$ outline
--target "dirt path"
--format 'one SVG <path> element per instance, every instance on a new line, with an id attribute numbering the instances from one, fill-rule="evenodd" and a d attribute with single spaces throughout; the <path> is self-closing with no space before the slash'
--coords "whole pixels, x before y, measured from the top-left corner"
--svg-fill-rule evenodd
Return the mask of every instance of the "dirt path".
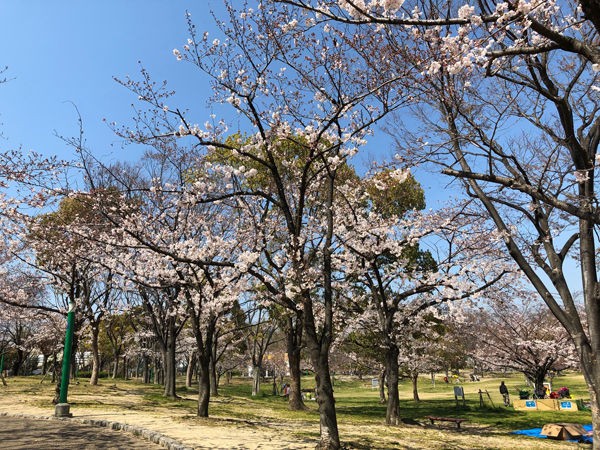
<path id="1" fill-rule="evenodd" d="M 33 449 L 40 450 L 69 449 L 85 450 L 92 449 L 139 450 L 150 450 L 164 448 L 157 444 L 134 437 L 126 433 L 115 431 L 70 421 L 46 420 L 31 419 L 20 417 L 0 416 L 0 441 L 3 450 L 29 450 Z"/>
<path id="2" fill-rule="evenodd" d="M 198 449 L 232 449 L 265 450 L 286 449 L 293 450 L 314 448 L 315 444 L 308 442 L 299 442 L 297 438 L 286 433 L 278 432 L 276 425 L 251 424 L 237 421 L 224 421 L 216 419 L 201 419 L 194 417 L 182 416 L 180 410 L 169 410 L 165 408 L 157 408 L 155 412 L 151 411 L 128 410 L 126 406 L 123 410 L 115 410 L 111 408 L 86 408 L 73 405 L 71 409 L 75 419 L 92 420 L 101 420 L 122 423 L 131 425 L 163 434 L 179 442 L 188 447 Z M 0 412 L 8 414 L 14 414 L 46 418 L 50 418 L 55 414 L 53 410 L 32 405 L 30 397 L 20 395 L 2 396 L 0 398 Z M 38 448 L 34 446 L 28 448 Z"/>

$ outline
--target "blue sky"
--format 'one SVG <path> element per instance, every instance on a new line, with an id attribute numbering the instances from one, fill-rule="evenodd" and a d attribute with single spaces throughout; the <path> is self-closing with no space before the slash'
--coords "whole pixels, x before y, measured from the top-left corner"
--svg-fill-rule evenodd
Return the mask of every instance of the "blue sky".
<path id="1" fill-rule="evenodd" d="M 8 66 L 7 76 L 11 81 L 0 86 L 0 130 L 5 137 L 0 142 L 1 149 L 21 147 L 25 150 L 31 149 L 47 154 L 69 155 L 69 150 L 53 133 L 72 136 L 78 133 L 77 116 L 71 102 L 78 106 L 83 119 L 88 145 L 96 154 L 117 159 L 125 156 L 118 140 L 101 119 L 124 123 L 133 115 L 131 104 L 136 102 L 135 96 L 113 80 L 114 76 L 122 78 L 128 75 L 137 78 L 141 62 L 158 80 L 167 79 L 173 87 L 195 84 L 200 88 L 197 92 L 208 94 L 208 85 L 199 78 L 190 79 L 193 71 L 176 61 L 172 53 L 173 48 L 181 46 L 187 38 L 185 19 L 185 11 L 190 10 L 199 29 L 212 29 L 211 7 L 219 7 L 220 2 L 138 0 L 94 2 L 81 0 L 41 1 L 20 1 L 0 0 L 0 66 Z"/>

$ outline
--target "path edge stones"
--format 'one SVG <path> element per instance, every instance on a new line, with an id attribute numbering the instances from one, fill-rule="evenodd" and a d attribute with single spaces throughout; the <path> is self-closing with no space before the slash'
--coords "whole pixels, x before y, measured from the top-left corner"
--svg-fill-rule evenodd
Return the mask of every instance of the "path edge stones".
<path id="1" fill-rule="evenodd" d="M 144 428 L 124 423 L 113 421 L 98 419 L 89 419 L 73 417 L 74 418 L 47 416 L 42 416 L 23 414 L 16 414 L 0 411 L 0 416 L 39 420 L 53 420 L 66 422 L 73 421 L 84 424 L 91 425 L 96 427 L 105 428 L 117 431 L 123 431 L 136 437 L 144 439 L 168 449 L 169 450 L 193 450 L 193 447 L 188 447 L 176 440 L 161 433 Z"/>

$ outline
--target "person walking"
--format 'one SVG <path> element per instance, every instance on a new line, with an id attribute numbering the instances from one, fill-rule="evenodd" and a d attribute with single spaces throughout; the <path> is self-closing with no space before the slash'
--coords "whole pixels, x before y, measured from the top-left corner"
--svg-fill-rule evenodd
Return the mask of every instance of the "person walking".
<path id="1" fill-rule="evenodd" d="M 501 381 L 501 383 L 499 387 L 500 392 L 503 397 L 504 405 L 507 408 L 510 404 L 509 392 L 507 387 L 504 382 L 505 381 Z"/>

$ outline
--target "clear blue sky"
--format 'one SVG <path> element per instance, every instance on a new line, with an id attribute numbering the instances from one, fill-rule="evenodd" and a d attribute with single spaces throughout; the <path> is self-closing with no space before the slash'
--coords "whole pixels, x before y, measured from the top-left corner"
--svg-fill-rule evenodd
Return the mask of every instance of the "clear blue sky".
<path id="1" fill-rule="evenodd" d="M 54 137 L 54 132 L 73 137 L 78 131 L 76 112 L 70 102 L 77 105 L 83 118 L 88 145 L 96 154 L 114 158 L 126 157 L 111 130 L 102 122 L 103 118 L 122 123 L 132 116 L 131 104 L 136 102 L 135 96 L 113 80 L 114 76 L 122 78 L 129 75 L 137 79 L 141 62 L 157 80 L 168 79 L 171 86 L 189 87 L 191 83 L 198 85 L 199 103 L 203 104 L 209 93 L 208 86 L 189 65 L 178 63 L 172 53 L 173 48 L 182 46 L 187 37 L 184 11 L 190 10 L 199 30 L 213 29 L 212 18 L 209 13 L 211 8 L 222 9 L 220 1 L 164 0 L 116 0 L 94 1 L 76 0 L 42 1 L 0 0 L 0 66 L 8 66 L 7 76 L 11 81 L 0 86 L 0 132 L 5 136 L 0 142 L 0 149 L 13 148 L 22 145 L 24 150 L 32 149 L 47 154 L 58 154 L 67 158 L 69 151 L 61 141 Z"/>

